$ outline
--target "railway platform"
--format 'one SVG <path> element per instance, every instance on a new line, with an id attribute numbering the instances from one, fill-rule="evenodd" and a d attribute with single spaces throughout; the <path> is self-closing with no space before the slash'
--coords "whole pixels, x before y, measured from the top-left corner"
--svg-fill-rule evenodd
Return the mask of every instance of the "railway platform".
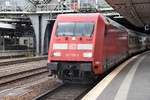
<path id="1" fill-rule="evenodd" d="M 87 94 L 81 99 L 84 100 L 150 100 L 150 51 L 144 53 L 133 57 L 128 60 L 122 64 L 113 71 L 108 75 L 100 82 Z"/>

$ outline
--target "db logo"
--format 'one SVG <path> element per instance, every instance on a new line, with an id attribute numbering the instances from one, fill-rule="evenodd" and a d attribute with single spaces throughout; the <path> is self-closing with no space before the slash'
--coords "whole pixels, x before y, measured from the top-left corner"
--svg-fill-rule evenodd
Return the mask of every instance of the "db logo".
<path id="1" fill-rule="evenodd" d="M 69 44 L 69 47 L 68 48 L 72 50 L 78 49 L 77 48 L 77 44 Z"/>

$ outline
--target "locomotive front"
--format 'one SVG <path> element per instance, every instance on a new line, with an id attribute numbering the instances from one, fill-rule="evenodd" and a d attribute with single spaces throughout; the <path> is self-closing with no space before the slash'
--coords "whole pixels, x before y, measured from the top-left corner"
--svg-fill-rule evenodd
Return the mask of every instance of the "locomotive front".
<path id="1" fill-rule="evenodd" d="M 93 52 L 94 43 L 93 45 L 94 40 L 93 35 L 94 37 L 95 23 L 94 18 L 87 19 L 86 16 L 76 15 L 77 16 L 67 15 L 63 14 L 65 15 L 60 15 L 58 16 L 53 29 L 50 45 L 48 59 L 48 67 L 51 73 L 52 74 L 56 74 L 62 80 L 67 81 L 88 80 L 92 78 L 93 78 L 92 68 L 91 69 L 93 58 Z"/>

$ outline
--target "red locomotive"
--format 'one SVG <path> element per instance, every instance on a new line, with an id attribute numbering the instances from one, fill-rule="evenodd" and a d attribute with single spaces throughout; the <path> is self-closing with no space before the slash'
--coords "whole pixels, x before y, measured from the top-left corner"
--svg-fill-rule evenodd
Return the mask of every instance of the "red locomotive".
<path id="1" fill-rule="evenodd" d="M 52 75 L 53 74 L 57 74 L 60 79 L 65 80 L 91 80 L 96 77 L 101 75 L 105 72 L 107 71 L 115 65 L 126 58 L 130 55 L 144 50 L 146 49 L 145 41 L 146 35 L 142 34 L 143 35 L 139 35 L 137 32 L 131 31 L 129 30 L 117 23 L 108 18 L 105 17 L 98 13 L 91 13 L 89 14 L 64 14 L 58 15 L 58 16 L 54 25 L 49 49 L 48 60 L 48 67 Z"/>

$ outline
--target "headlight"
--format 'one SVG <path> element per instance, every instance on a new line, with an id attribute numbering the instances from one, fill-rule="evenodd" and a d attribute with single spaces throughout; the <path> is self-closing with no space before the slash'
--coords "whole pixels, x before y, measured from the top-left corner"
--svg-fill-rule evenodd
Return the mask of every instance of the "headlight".
<path id="1" fill-rule="evenodd" d="M 54 56 L 58 57 L 62 55 L 61 54 L 60 52 L 54 52 L 53 55 Z"/>
<path id="2" fill-rule="evenodd" d="M 83 53 L 83 57 L 88 57 L 88 58 L 92 57 L 92 52 L 85 52 L 87 53 Z"/>

